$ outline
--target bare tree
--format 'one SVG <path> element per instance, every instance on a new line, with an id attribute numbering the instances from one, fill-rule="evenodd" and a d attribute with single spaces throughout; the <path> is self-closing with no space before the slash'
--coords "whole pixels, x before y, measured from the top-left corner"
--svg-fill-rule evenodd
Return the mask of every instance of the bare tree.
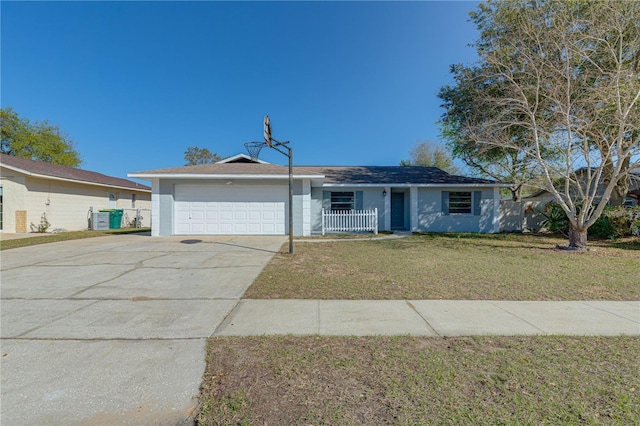
<path id="1" fill-rule="evenodd" d="M 640 3 L 608 1 L 518 1 L 484 2 L 471 16 L 482 33 L 475 45 L 480 57 L 479 66 L 466 71 L 466 78 L 481 80 L 471 85 L 475 107 L 490 111 L 479 125 L 471 119 L 461 125 L 481 146 L 519 152 L 525 157 L 533 160 L 537 170 L 542 176 L 544 189 L 548 190 L 565 212 L 570 223 L 569 247 L 584 249 L 587 243 L 587 230 L 599 217 L 615 189 L 628 180 L 629 169 L 638 166 L 640 127 Z M 501 88 L 497 91 L 483 91 L 481 82 L 492 81 Z M 515 133 L 527 135 L 526 143 L 508 135 Z"/>
<path id="2" fill-rule="evenodd" d="M 194 165 L 207 164 L 214 163 L 223 159 L 216 153 L 212 153 L 209 149 L 205 148 L 200 148 L 196 146 L 189 146 L 184 154 L 185 164 L 186 166 Z"/>
<path id="3" fill-rule="evenodd" d="M 458 171 L 453 162 L 451 154 L 441 145 L 432 141 L 425 141 L 421 142 L 417 142 L 410 150 L 410 160 L 402 160 L 400 163 L 401 166 L 413 166 L 436 167 L 447 172 L 447 173 L 454 174 Z"/>

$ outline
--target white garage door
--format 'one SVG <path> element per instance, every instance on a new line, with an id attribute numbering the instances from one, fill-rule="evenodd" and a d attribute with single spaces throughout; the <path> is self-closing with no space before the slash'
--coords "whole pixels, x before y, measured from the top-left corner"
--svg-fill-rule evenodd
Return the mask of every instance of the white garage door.
<path id="1" fill-rule="evenodd" d="M 285 235 L 285 209 L 288 191 L 287 186 L 245 186 L 234 184 L 230 185 L 175 185 L 175 233 L 181 235 L 235 235 L 239 234 L 260 235 Z"/>

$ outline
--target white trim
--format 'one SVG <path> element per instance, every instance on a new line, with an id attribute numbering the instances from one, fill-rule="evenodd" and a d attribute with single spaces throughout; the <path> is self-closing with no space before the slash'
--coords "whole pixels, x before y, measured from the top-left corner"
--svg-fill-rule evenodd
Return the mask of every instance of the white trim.
<path id="1" fill-rule="evenodd" d="M 283 175 L 263 174 L 152 174 L 130 173 L 127 177 L 139 178 L 147 180 L 151 180 L 155 178 L 164 179 L 205 179 L 209 180 L 222 179 L 234 179 L 238 180 L 245 179 L 281 179 L 285 180 L 289 178 L 288 174 Z M 324 175 L 293 175 L 293 179 L 323 179 Z"/>
<path id="2" fill-rule="evenodd" d="M 83 184 L 98 186 L 109 188 L 113 188 L 136 191 L 151 193 L 153 191 L 149 189 L 128 187 L 117 185 L 113 185 L 104 183 L 100 183 L 76 179 L 73 179 L 60 177 L 35 173 L 9 165 L 5 163 L 2 163 L 2 167 L 13 171 L 27 175 L 31 177 L 45 179 Z M 9 177 L 7 176 L 3 174 L 3 177 Z"/>
<path id="3" fill-rule="evenodd" d="M 261 164 L 272 164 L 265 161 L 258 159 L 253 159 L 249 156 L 245 154 L 240 153 L 231 157 L 226 158 L 216 162 L 213 164 L 220 164 L 229 163 L 241 158 L 244 159 L 250 160 L 253 162 Z"/>
<path id="4" fill-rule="evenodd" d="M 425 183 L 427 184 L 419 183 L 383 184 L 350 184 L 324 183 L 323 187 L 329 188 L 334 187 L 352 187 L 375 188 L 386 188 L 390 186 L 394 188 L 413 188 L 411 187 L 422 188 L 429 187 L 436 188 L 459 187 L 487 188 L 500 187 L 509 187 L 512 185 L 505 183 L 480 184 L 476 183 L 451 183 L 445 184 Z"/>

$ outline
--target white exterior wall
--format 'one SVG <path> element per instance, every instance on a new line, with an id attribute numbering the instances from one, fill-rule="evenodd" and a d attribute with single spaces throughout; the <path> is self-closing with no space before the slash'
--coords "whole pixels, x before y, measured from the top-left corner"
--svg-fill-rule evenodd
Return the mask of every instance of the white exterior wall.
<path id="1" fill-rule="evenodd" d="M 15 223 L 15 211 L 20 210 L 27 210 L 27 232 L 31 232 L 30 223 L 37 227 L 44 212 L 50 224 L 49 230 L 60 229 L 71 231 L 88 229 L 89 208 L 93 207 L 94 212 L 102 209 L 109 208 L 109 193 L 116 194 L 116 204 L 119 208 L 130 209 L 131 205 L 131 194 L 137 194 L 136 207 L 151 209 L 150 193 L 146 192 L 121 189 L 95 185 L 26 176 L 21 176 L 16 172 L 3 170 L 3 176 L 1 180 L 3 188 L 3 232 L 11 233 L 16 232 Z M 9 172 L 15 176 L 9 177 Z"/>
<path id="2" fill-rule="evenodd" d="M 306 179 L 302 181 L 302 236 L 311 236 L 311 185 L 310 180 Z"/>

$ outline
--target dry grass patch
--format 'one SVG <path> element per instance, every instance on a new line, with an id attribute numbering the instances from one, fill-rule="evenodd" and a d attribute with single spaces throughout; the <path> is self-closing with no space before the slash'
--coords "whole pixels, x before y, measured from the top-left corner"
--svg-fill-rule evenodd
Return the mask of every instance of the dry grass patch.
<path id="1" fill-rule="evenodd" d="M 422 338 L 400 337 L 252 337 L 248 338 L 216 338 L 210 340 L 201 397 L 201 412 L 198 419 L 200 425 L 237 424 L 301 424 L 379 425 L 385 424 L 637 424 L 640 414 L 640 379 L 637 373 L 640 339 L 636 337 L 524 337 Z"/>
<path id="2" fill-rule="evenodd" d="M 0 250 L 5 250 L 29 246 L 70 240 L 90 238 L 113 235 L 138 233 L 149 232 L 151 228 L 123 228 L 121 229 L 116 229 L 100 231 L 68 231 L 52 234 L 45 234 L 16 239 L 0 241 Z"/>
<path id="3" fill-rule="evenodd" d="M 556 249 L 556 244 L 566 244 L 566 239 L 549 236 L 502 234 L 494 235 L 461 234 L 424 234 L 398 239 L 363 241 L 349 241 L 297 244 L 294 255 L 279 253 L 265 269 L 245 295 L 246 298 L 379 299 L 467 299 L 500 300 L 640 300 L 638 273 L 640 269 L 640 241 L 633 239 L 617 241 L 591 241 L 589 252 L 570 252 Z"/>

